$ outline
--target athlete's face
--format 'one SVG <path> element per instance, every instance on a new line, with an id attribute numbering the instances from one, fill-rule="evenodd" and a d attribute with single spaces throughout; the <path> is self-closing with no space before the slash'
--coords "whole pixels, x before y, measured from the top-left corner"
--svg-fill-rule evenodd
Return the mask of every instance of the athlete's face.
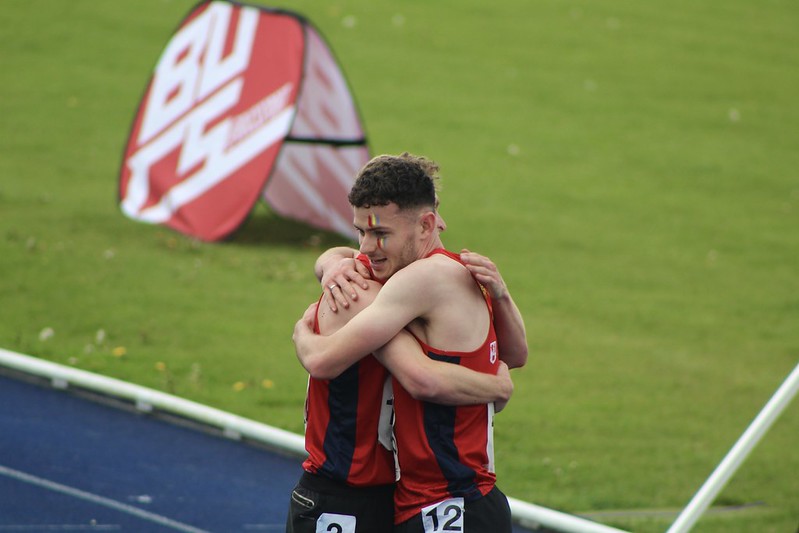
<path id="1" fill-rule="evenodd" d="M 366 208 L 354 207 L 354 225 L 359 234 L 360 252 L 364 254 L 369 258 L 373 272 L 378 279 L 386 280 L 399 270 L 419 258 L 418 254 L 419 246 L 419 214 L 416 210 L 400 211 L 396 204 L 391 203 L 385 206 L 374 206 Z"/>

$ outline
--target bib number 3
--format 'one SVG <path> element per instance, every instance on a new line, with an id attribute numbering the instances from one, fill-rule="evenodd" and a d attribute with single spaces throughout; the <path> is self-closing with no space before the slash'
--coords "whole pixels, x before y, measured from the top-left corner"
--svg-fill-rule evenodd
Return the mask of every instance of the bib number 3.
<path id="1" fill-rule="evenodd" d="M 318 517 L 316 524 L 316 533 L 355 533 L 356 519 L 354 516 L 329 513 L 323 513 Z"/>
<path id="2" fill-rule="evenodd" d="M 463 498 L 452 498 L 429 506 L 422 509 L 422 515 L 423 525 L 425 533 L 452 533 L 464 531 L 464 502 Z"/>

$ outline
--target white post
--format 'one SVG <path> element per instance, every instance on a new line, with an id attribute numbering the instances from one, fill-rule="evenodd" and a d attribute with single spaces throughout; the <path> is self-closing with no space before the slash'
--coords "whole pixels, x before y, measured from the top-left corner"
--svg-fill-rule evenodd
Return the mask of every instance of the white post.
<path id="1" fill-rule="evenodd" d="M 675 521 L 667 533 L 683 533 L 689 531 L 726 484 L 751 451 L 790 402 L 799 390 L 799 364 L 798 364 L 743 434 Z"/>

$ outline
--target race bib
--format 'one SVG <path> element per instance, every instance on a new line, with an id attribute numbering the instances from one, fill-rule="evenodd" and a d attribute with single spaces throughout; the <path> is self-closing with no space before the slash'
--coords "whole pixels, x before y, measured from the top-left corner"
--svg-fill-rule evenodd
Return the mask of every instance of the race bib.
<path id="1" fill-rule="evenodd" d="M 425 533 L 464 532 L 464 502 L 463 498 L 453 498 L 426 507 L 422 509 L 422 515 L 423 525 Z"/>
<path id="2" fill-rule="evenodd" d="M 356 519 L 354 516 L 329 513 L 324 513 L 317 519 L 316 526 L 316 533 L 355 533 Z"/>

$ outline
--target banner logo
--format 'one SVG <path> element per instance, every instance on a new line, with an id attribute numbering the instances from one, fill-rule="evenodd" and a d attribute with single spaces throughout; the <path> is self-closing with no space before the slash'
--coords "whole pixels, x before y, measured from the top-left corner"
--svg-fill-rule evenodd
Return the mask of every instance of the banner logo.
<path id="1" fill-rule="evenodd" d="M 206 9 L 186 23 L 171 40 L 156 67 L 126 159 L 127 181 L 121 208 L 128 216 L 152 223 L 166 223 L 180 210 L 234 174 L 260 154 L 282 140 L 289 131 L 294 114 L 295 79 L 287 79 L 266 94 L 258 95 L 252 82 L 258 73 L 249 77 L 261 13 L 255 8 L 235 6 L 225 2 L 211 2 Z M 294 73 L 299 74 L 299 62 Z"/>
<path id="2" fill-rule="evenodd" d="M 127 216 L 140 221 L 163 225 L 210 242 L 226 237 L 239 226 L 262 196 L 279 214 L 346 234 L 351 233 L 351 210 L 345 198 L 356 172 L 369 156 L 355 104 L 337 63 L 322 39 L 304 18 L 287 11 L 248 6 L 225 0 L 208 0 L 193 9 L 170 40 L 157 63 L 133 123 L 120 173 L 120 207 Z"/>

